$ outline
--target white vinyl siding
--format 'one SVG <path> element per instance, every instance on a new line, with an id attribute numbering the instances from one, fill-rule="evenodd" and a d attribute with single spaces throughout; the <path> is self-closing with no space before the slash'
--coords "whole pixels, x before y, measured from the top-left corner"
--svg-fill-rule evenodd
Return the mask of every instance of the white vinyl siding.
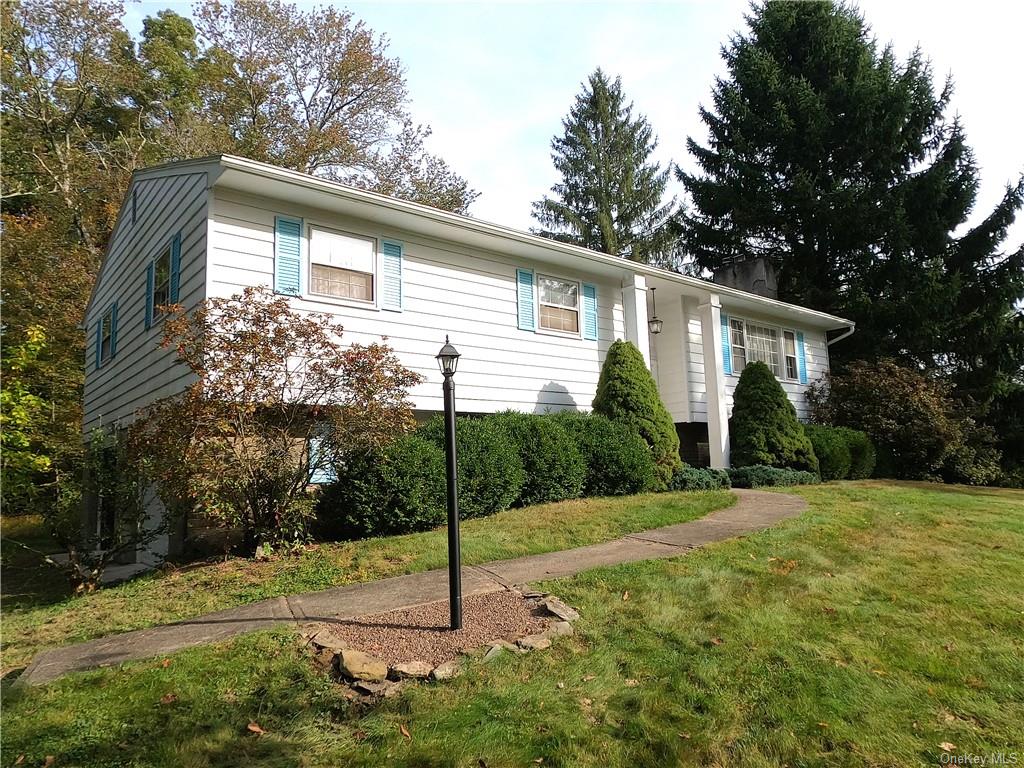
<path id="1" fill-rule="evenodd" d="M 439 411 L 443 406 L 440 374 L 435 359 L 447 333 L 462 355 L 456 380 L 456 403 L 460 412 L 493 412 L 511 408 L 531 412 L 574 408 L 589 411 L 605 353 L 613 340 L 625 337 L 620 283 L 581 273 L 577 279 L 597 286 L 598 341 L 557 333 L 522 334 L 518 331 L 517 268 L 533 268 L 536 275 L 546 274 L 543 266 L 498 253 L 474 249 L 278 200 L 217 188 L 215 192 L 209 260 L 209 294 L 230 297 L 249 285 L 273 283 L 274 216 L 302 218 L 308 228 L 319 227 L 373 240 L 402 242 L 403 312 L 388 312 L 311 295 L 289 299 L 296 308 L 332 313 L 344 327 L 346 342 L 368 344 L 386 337 L 404 365 L 424 375 L 425 381 L 410 392 L 416 410 Z"/>
<path id="2" fill-rule="evenodd" d="M 93 428 L 131 419 L 138 409 L 159 399 L 182 391 L 192 379 L 186 368 L 177 364 L 173 350 L 160 347 L 162 322 L 145 329 L 146 267 L 166 249 L 174 234 L 181 233 L 181 256 L 179 302 L 191 309 L 204 298 L 205 280 L 204 262 L 207 228 L 207 172 L 193 168 L 176 173 L 144 177 L 134 182 L 132 194 L 135 199 L 135 220 L 133 225 L 130 208 L 123 215 L 114 232 L 85 321 L 87 330 L 87 361 L 95 360 L 96 324 L 114 301 L 118 301 L 117 354 L 98 370 L 87 364 L 84 391 L 83 428 L 86 434 Z"/>

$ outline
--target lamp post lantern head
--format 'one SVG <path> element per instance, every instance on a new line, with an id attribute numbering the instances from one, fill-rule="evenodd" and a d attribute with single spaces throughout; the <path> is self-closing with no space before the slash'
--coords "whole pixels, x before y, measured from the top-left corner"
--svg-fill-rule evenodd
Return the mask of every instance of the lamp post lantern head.
<path id="1" fill-rule="evenodd" d="M 446 334 L 446 340 L 444 345 L 436 356 L 441 372 L 446 376 L 452 375 L 456 372 L 458 360 L 461 355 L 450 343 Z"/>
<path id="2" fill-rule="evenodd" d="M 653 315 L 648 322 L 650 333 L 656 335 L 661 333 L 663 328 L 663 321 L 657 317 L 656 308 L 656 303 L 655 294 L 656 288 L 652 286 L 651 290 Z"/>

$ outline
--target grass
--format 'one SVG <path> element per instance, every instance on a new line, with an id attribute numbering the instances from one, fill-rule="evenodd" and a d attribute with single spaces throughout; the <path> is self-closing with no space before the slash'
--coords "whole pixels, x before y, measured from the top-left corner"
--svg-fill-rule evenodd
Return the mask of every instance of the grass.
<path id="1" fill-rule="evenodd" d="M 316 545 L 298 555 L 261 562 L 234 558 L 152 573 L 124 584 L 79 597 L 69 596 L 58 574 L 15 552 L 16 560 L 8 553 L 10 542 L 4 542 L 5 570 L 3 581 L 3 673 L 24 666 L 39 649 L 165 623 L 267 598 L 443 567 L 447 564 L 446 532 L 438 530 L 405 536 Z M 513 510 L 462 523 L 462 554 L 465 565 L 575 547 L 610 540 L 629 533 L 697 518 L 733 502 L 733 495 L 722 491 L 696 494 L 646 494 L 627 498 L 583 499 Z M 17 538 L 10 526 L 39 544 L 39 526 L 26 519 L 8 518 L 3 521 L 4 537 Z"/>
<path id="2" fill-rule="evenodd" d="M 362 710 L 314 669 L 292 635 L 281 632 L 250 635 L 226 644 L 181 652 L 165 667 L 158 660 L 71 676 L 44 688 L 7 693 L 3 716 L 5 760 L 25 753 L 27 765 L 54 755 L 59 766 L 527 766 L 872 766 L 939 765 L 943 742 L 960 754 L 1024 754 L 1024 492 L 858 482 L 798 489 L 811 504 L 809 512 L 760 534 L 712 546 L 680 558 L 594 570 L 548 586 L 582 611 L 576 634 L 547 651 L 471 667 L 464 677 L 451 683 L 418 686 L 370 711 Z M 258 736 L 246 728 L 252 721 L 268 732 Z"/>

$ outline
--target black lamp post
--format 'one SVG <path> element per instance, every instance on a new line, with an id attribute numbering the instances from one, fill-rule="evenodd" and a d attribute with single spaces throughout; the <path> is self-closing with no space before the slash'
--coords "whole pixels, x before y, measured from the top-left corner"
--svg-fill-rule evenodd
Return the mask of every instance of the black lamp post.
<path id="1" fill-rule="evenodd" d="M 446 342 L 436 357 L 444 379 L 443 383 L 445 422 L 445 449 L 446 457 L 449 575 L 451 630 L 462 629 L 460 551 L 459 523 L 457 489 L 457 460 L 455 426 L 454 377 L 460 355 L 450 343 L 446 334 Z"/>

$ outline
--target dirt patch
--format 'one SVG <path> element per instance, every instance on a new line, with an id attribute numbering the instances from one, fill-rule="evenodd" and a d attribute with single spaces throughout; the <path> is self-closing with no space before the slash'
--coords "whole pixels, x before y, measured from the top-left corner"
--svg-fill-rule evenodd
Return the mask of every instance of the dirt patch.
<path id="1" fill-rule="evenodd" d="M 456 631 L 449 630 L 449 605 L 447 600 L 435 602 L 412 608 L 365 616 L 356 619 L 325 622 L 321 626 L 345 646 L 365 652 L 392 665 L 400 662 L 423 661 L 436 665 L 455 658 L 461 653 L 478 648 L 498 639 L 513 640 L 524 636 L 543 632 L 557 618 L 550 615 L 537 601 L 510 590 L 463 598 L 463 629 Z"/>

